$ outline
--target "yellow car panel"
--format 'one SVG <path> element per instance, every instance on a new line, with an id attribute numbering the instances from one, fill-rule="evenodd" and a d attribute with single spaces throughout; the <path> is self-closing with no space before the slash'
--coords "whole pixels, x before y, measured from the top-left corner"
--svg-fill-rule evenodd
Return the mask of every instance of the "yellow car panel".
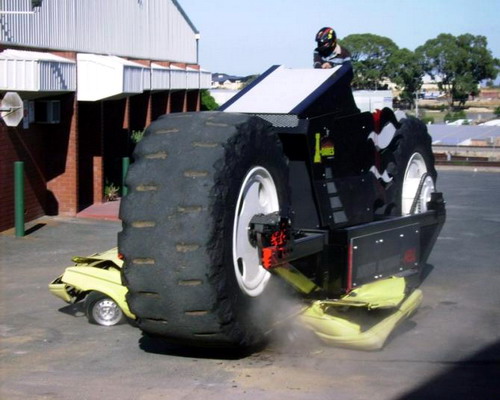
<path id="1" fill-rule="evenodd" d="M 115 248 L 102 253 L 97 253 L 87 257 L 73 257 L 72 259 L 77 265 L 66 268 L 65 272 L 59 277 L 49 284 L 49 291 L 54 295 L 69 303 L 74 303 L 78 301 L 91 291 L 96 291 L 104 294 L 114 300 L 128 318 L 135 319 L 135 315 L 131 312 L 125 299 L 125 296 L 128 290 L 122 283 L 120 270 L 123 263 L 118 257 L 117 249 Z"/>
<path id="2" fill-rule="evenodd" d="M 62 276 L 60 276 L 50 284 L 49 285 L 49 289 L 52 294 L 68 303 L 73 303 L 75 298 L 67 291 L 67 285 L 61 281 Z"/>
<path id="3" fill-rule="evenodd" d="M 385 280 L 367 284 L 365 288 L 359 288 L 337 301 L 331 300 L 317 301 L 303 311 L 299 316 L 300 321 L 308 328 L 312 330 L 324 343 L 335 346 L 361 350 L 377 350 L 383 347 L 388 337 L 398 324 L 414 312 L 422 302 L 422 292 L 417 289 L 405 298 L 406 285 L 403 278 L 392 278 Z M 380 310 L 385 308 L 392 311 L 389 313 L 373 315 L 375 308 Z M 386 291 L 391 287 L 395 292 Z"/>

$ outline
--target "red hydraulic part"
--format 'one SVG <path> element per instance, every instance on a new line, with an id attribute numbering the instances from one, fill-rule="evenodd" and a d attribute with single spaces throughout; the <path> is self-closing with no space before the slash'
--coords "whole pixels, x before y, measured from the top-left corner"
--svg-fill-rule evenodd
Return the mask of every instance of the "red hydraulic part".
<path id="1" fill-rule="evenodd" d="M 374 112 L 372 113 L 373 117 L 374 126 L 374 130 L 376 133 L 380 133 L 381 131 L 381 117 L 382 111 L 378 109 Z"/>
<path id="2" fill-rule="evenodd" d="M 263 248 L 262 255 L 262 264 L 265 269 L 270 269 L 274 264 L 279 263 L 279 260 L 283 258 L 287 251 L 286 247 L 288 239 L 288 233 L 285 225 L 277 231 L 273 233 L 270 238 L 270 242 L 271 246 Z"/>
<path id="3" fill-rule="evenodd" d="M 271 224 L 266 226 L 267 229 L 259 235 L 258 241 L 260 241 L 261 255 L 262 266 L 267 270 L 268 270 L 284 262 L 285 257 L 290 249 L 287 247 L 290 237 L 290 221 L 286 218 L 275 216 L 280 220 L 271 217 Z"/>

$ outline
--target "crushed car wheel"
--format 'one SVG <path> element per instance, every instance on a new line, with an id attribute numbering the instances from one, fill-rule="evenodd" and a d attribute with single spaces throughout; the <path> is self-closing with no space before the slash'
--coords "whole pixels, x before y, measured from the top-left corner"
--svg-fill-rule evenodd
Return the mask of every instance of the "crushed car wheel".
<path id="1" fill-rule="evenodd" d="M 119 236 L 119 248 L 124 257 L 124 281 L 129 290 L 127 300 L 140 328 L 147 333 L 164 337 L 170 341 L 197 346 L 248 347 L 261 343 L 272 323 L 279 283 L 259 265 L 258 249 L 249 243 L 248 226 L 253 215 L 289 210 L 288 166 L 280 141 L 268 123 L 257 117 L 241 114 L 217 112 L 168 114 L 153 123 L 136 149 L 127 179 L 129 194 L 122 200 L 120 214 L 124 227 Z"/>
<path id="2" fill-rule="evenodd" d="M 97 324 L 103 326 L 114 326 L 124 321 L 125 317 L 122 311 L 115 301 L 105 294 L 93 290 L 85 299 L 85 309 L 86 315 L 90 323 Z"/>

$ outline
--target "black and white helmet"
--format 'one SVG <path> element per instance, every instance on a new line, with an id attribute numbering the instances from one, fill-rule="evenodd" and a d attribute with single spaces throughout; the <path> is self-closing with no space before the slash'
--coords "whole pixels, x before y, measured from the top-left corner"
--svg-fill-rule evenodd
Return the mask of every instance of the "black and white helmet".
<path id="1" fill-rule="evenodd" d="M 321 53 L 326 53 L 332 50 L 335 46 L 337 37 L 335 32 L 332 28 L 328 27 L 323 27 L 325 28 L 320 29 L 316 35 L 315 39 L 317 43 L 317 47 L 316 50 Z"/>

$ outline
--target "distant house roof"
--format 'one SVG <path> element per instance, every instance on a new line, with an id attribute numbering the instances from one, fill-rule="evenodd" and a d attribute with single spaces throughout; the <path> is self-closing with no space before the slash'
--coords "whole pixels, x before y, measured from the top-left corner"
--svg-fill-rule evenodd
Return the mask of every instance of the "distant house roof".
<path id="1" fill-rule="evenodd" d="M 479 125 L 483 126 L 500 126 L 500 119 L 493 119 L 495 120 L 491 120 L 481 124 Z"/>
<path id="2" fill-rule="evenodd" d="M 245 80 L 245 78 L 237 76 L 225 74 L 226 73 L 213 73 L 212 76 L 212 82 L 222 83 L 228 81 L 232 81 L 232 82 Z"/>
<path id="3" fill-rule="evenodd" d="M 493 139 L 500 137 L 500 126 L 485 126 L 463 125 L 455 126 L 435 124 L 431 125 L 428 125 L 428 131 L 432 138 L 433 144 L 452 145 L 464 145 L 472 140 L 484 140 Z"/>
<path id="4" fill-rule="evenodd" d="M 428 74 L 425 74 L 422 78 L 423 84 L 436 84 L 442 81 L 442 78 L 438 75 L 432 77 Z"/>

